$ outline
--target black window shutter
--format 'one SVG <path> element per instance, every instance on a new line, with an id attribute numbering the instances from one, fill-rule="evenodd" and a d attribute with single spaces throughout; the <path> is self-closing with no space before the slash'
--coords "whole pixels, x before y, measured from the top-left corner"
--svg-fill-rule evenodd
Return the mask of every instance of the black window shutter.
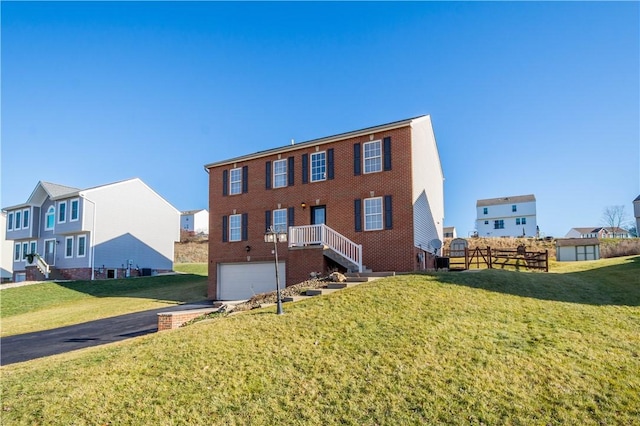
<path id="1" fill-rule="evenodd" d="M 265 213 L 265 232 L 269 230 L 272 225 L 272 221 L 271 210 L 266 210 Z"/>
<path id="2" fill-rule="evenodd" d="M 384 223 L 385 229 L 392 229 L 393 227 L 393 220 L 392 201 L 392 197 L 391 195 L 388 195 L 384 196 Z"/>
<path id="3" fill-rule="evenodd" d="M 271 184 L 272 168 L 272 164 L 271 160 L 266 162 L 265 171 L 265 188 L 267 189 L 271 189 Z"/>
<path id="4" fill-rule="evenodd" d="M 228 170 L 223 170 L 222 181 L 222 194 L 223 196 L 227 196 L 228 195 L 229 185 L 228 178 L 229 180 L 228 173 L 229 175 Z"/>
<path id="5" fill-rule="evenodd" d="M 242 169 L 242 193 L 247 193 L 248 191 L 248 166 L 243 166 Z"/>
<path id="6" fill-rule="evenodd" d="M 227 242 L 228 240 L 228 216 L 224 215 L 223 217 L 222 215 L 222 242 Z"/>
<path id="7" fill-rule="evenodd" d="M 383 139 L 384 161 L 384 170 L 387 171 L 392 169 L 391 156 L 391 137 L 386 137 Z"/>
<path id="8" fill-rule="evenodd" d="M 361 232 L 362 230 L 362 200 L 360 199 L 355 199 L 354 202 L 354 207 L 355 227 L 355 231 L 357 232 Z"/>
<path id="9" fill-rule="evenodd" d="M 334 149 L 332 148 L 327 150 L 327 179 L 330 180 L 334 179 Z"/>
<path id="10" fill-rule="evenodd" d="M 293 186 L 294 184 L 294 157 L 288 157 L 287 171 L 288 173 L 288 186 Z"/>
<path id="11" fill-rule="evenodd" d="M 241 238 L 244 242 L 248 240 L 248 213 L 243 213 L 241 217 Z"/>
<path id="12" fill-rule="evenodd" d="M 295 208 L 293 207 L 289 207 L 288 210 L 288 227 L 294 226 L 295 220 Z"/>
<path id="13" fill-rule="evenodd" d="M 354 164 L 353 162 L 354 168 L 354 176 L 358 176 L 361 175 L 361 147 L 360 143 L 355 143 L 357 144 L 354 144 L 353 158 Z"/>
<path id="14" fill-rule="evenodd" d="M 304 184 L 308 183 L 309 173 L 308 168 L 308 164 L 309 158 L 308 154 L 303 154 L 302 157 L 302 183 Z"/>

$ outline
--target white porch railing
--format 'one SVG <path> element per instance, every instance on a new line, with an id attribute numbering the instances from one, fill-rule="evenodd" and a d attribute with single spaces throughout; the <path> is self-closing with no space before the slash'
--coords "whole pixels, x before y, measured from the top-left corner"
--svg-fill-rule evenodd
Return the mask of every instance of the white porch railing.
<path id="1" fill-rule="evenodd" d="M 50 271 L 50 267 L 39 254 L 37 254 L 37 253 L 33 255 L 33 261 L 29 263 L 28 258 L 26 264 L 29 266 L 36 266 L 38 269 L 45 277 L 47 280 L 49 277 Z"/>
<path id="2" fill-rule="evenodd" d="M 288 239 L 289 243 L 289 247 L 298 247 L 307 245 L 318 244 L 325 245 L 357 266 L 358 272 L 362 272 L 362 245 L 357 244 L 337 232 L 324 224 L 316 225 L 294 226 L 289 228 L 289 234 Z"/>

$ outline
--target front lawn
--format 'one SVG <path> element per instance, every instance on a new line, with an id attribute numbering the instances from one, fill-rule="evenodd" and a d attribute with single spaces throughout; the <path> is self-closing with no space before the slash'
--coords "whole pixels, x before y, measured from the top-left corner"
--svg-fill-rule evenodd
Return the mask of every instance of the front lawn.
<path id="1" fill-rule="evenodd" d="M 285 316 L 276 316 L 273 307 L 196 323 L 188 327 L 2 368 L 2 418 L 8 424 L 88 425 L 103 424 L 289 425 L 510 424 L 534 425 L 547 424 L 638 424 L 640 413 L 640 256 L 569 265 L 566 270 L 552 274 L 505 271 L 489 271 L 396 276 L 285 306 Z"/>

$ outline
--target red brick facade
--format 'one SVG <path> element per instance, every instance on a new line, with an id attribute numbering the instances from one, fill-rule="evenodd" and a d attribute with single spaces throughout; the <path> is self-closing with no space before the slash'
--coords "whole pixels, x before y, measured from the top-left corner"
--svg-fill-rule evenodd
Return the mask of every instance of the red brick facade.
<path id="1" fill-rule="evenodd" d="M 419 249 L 414 246 L 414 226 L 412 188 L 412 135 L 410 123 L 400 127 L 385 129 L 374 128 L 371 133 L 365 132 L 304 143 L 207 166 L 209 174 L 210 231 L 209 246 L 209 297 L 215 299 L 218 293 L 218 263 L 273 261 L 273 245 L 264 243 L 266 221 L 265 210 L 293 209 L 294 226 L 311 225 L 311 211 L 314 206 L 326 206 L 326 225 L 363 247 L 363 264 L 375 271 L 414 271 L 423 267 L 418 258 Z M 326 272 L 327 261 L 320 250 L 308 250 L 288 249 L 286 243 L 279 243 L 279 259 L 286 262 L 286 285 L 293 285 L 308 278 L 310 272 Z M 391 229 L 371 231 L 356 231 L 355 200 L 390 196 L 392 209 Z M 391 169 L 372 173 L 354 174 L 356 150 L 361 152 L 365 142 L 389 138 Z M 332 150 L 333 162 L 333 179 L 303 183 L 303 155 Z M 267 175 L 274 176 L 265 163 L 292 157 L 294 185 L 267 189 Z M 246 241 L 224 242 L 223 233 L 228 234 L 228 228 L 223 226 L 223 216 L 247 214 Z M 234 195 L 223 194 L 223 186 L 228 187 L 230 169 L 245 168 L 246 192 Z M 364 221 L 364 207 L 362 207 L 362 221 Z M 383 151 L 382 157 L 390 156 Z"/>

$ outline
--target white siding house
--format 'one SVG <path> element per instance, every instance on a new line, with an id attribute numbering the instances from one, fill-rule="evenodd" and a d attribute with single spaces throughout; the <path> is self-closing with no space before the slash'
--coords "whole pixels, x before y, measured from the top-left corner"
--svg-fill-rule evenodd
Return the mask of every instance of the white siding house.
<path id="1" fill-rule="evenodd" d="M 196 234 L 202 234 L 209 235 L 209 213 L 205 208 L 200 210 L 196 210 L 184 211 L 181 213 L 180 224 L 180 229 L 185 231 L 192 232 Z"/>
<path id="2" fill-rule="evenodd" d="M 633 202 L 634 209 L 634 213 L 636 224 L 636 235 L 640 237 L 640 194 Z"/>
<path id="3" fill-rule="evenodd" d="M 14 279 L 23 275 L 28 279 L 58 278 L 69 279 L 92 279 L 125 277 L 173 270 L 174 242 L 179 241 L 179 218 L 180 212 L 139 179 L 135 178 L 83 190 L 40 181 L 25 204 L 3 208 L 7 213 L 6 238 L 14 242 L 13 261 Z"/>
<path id="4" fill-rule="evenodd" d="M 508 237 L 537 236 L 536 203 L 535 195 L 529 195 L 513 196 L 478 200 L 476 206 L 477 211 L 476 228 L 479 236 L 497 237 L 510 236 Z"/>

